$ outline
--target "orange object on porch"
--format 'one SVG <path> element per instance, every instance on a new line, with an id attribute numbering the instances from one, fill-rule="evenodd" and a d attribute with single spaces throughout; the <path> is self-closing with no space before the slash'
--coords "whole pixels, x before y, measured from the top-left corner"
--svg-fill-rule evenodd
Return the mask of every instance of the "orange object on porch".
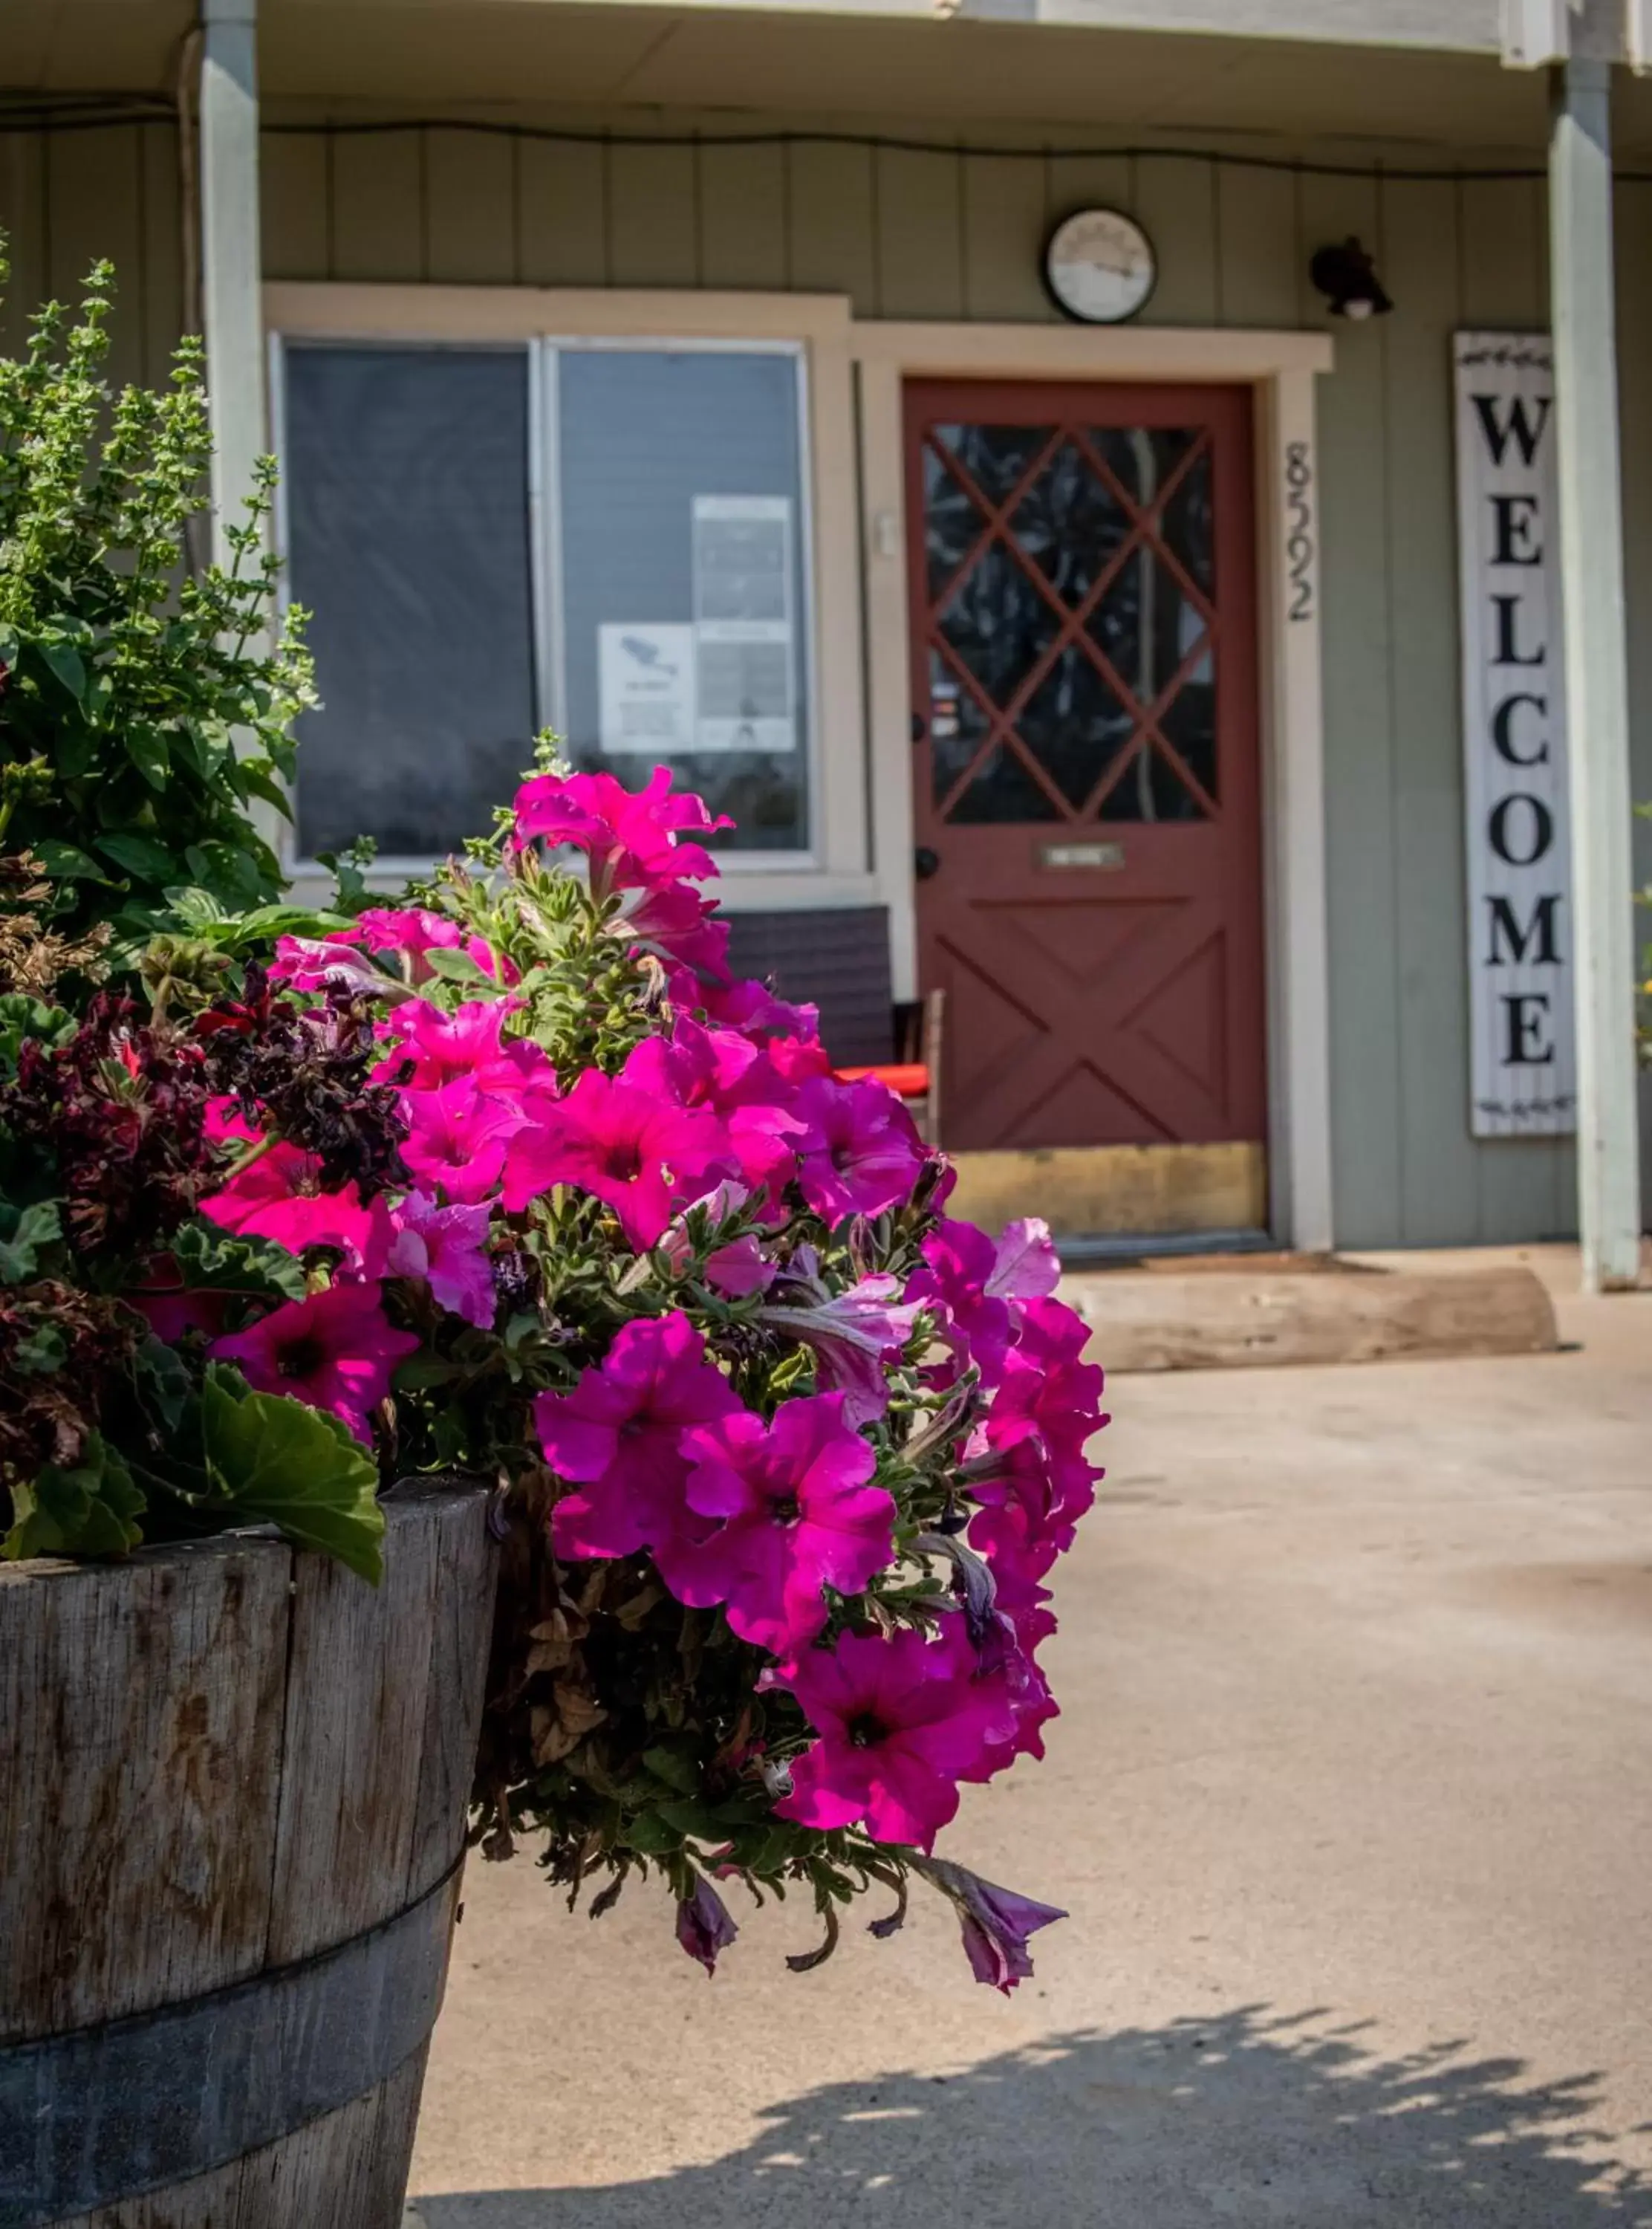
<path id="1" fill-rule="evenodd" d="M 929 1068 L 923 1062 L 838 1067 L 832 1071 L 840 1081 L 852 1082 L 871 1077 L 879 1080 L 902 1099 L 927 1097 L 930 1087 Z"/>

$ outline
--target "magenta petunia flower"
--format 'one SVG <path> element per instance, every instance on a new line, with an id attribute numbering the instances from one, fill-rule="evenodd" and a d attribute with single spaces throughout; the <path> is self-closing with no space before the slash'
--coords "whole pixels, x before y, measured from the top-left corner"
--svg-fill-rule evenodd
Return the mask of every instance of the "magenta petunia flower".
<path id="1" fill-rule="evenodd" d="M 556 1554 L 570 1561 L 624 1556 L 671 1539 L 690 1522 L 682 1493 L 687 1468 L 680 1443 L 685 1429 L 730 1414 L 740 1405 L 723 1374 L 705 1358 L 705 1341 L 679 1311 L 657 1319 L 635 1319 L 621 1326 L 600 1367 L 586 1371 L 571 1393 L 536 1397 L 534 1415 L 547 1463 L 560 1477 L 585 1490 L 566 1495 L 552 1511 L 552 1542 Z"/>
<path id="2" fill-rule="evenodd" d="M 908 1198 L 924 1162 L 924 1151 L 911 1117 L 894 1094 L 872 1077 L 848 1083 L 821 1076 L 800 1085 L 792 1105 L 808 1127 L 800 1146 L 799 1183 L 807 1205 L 830 1223 L 855 1213 L 875 1214 Z"/>
<path id="3" fill-rule="evenodd" d="M 298 1256 L 315 1246 L 337 1249 L 351 1272 L 372 1278 L 380 1275 L 391 1233 L 388 1212 L 380 1198 L 364 1204 L 354 1181 L 336 1192 L 321 1191 L 319 1159 L 287 1141 L 278 1140 L 231 1179 L 226 1187 L 200 1201 L 200 1212 L 221 1228 L 239 1235 L 264 1237 Z"/>
<path id="4" fill-rule="evenodd" d="M 930 1643 L 911 1628 L 893 1635 L 845 1635 L 830 1651 L 810 1648 L 772 1680 L 790 1688 L 819 1738 L 792 1765 L 792 1792 L 774 1805 L 778 1815 L 826 1831 L 862 1821 L 873 1840 L 929 1848 L 937 1832 L 956 1815 L 959 1781 L 993 1744 L 1014 1738 L 1015 1721 L 999 1683 L 973 1681 L 961 1672 L 959 1654 L 947 1640 Z"/>
<path id="5" fill-rule="evenodd" d="M 430 1090 L 407 1089 L 401 1095 L 402 1110 L 411 1127 L 401 1152 L 408 1167 L 428 1191 L 440 1185 L 450 1201 L 474 1204 L 495 1191 L 504 1168 L 508 1145 L 524 1120 L 514 1104 L 496 1094 L 481 1091 L 467 1080 L 458 1080 Z"/>
<path id="6" fill-rule="evenodd" d="M 676 1936 L 682 1949 L 704 1966 L 709 1978 L 714 1975 L 718 1955 L 737 1938 L 739 1930 L 718 1892 L 704 1877 L 697 1874 L 692 1896 L 677 1903 Z"/>
<path id="7" fill-rule="evenodd" d="M 918 1870 L 948 1897 L 959 1915 L 964 1948 L 976 1978 L 1008 1995 L 1020 1981 L 1031 1977 L 1034 1969 L 1026 1947 L 1029 1937 L 1043 1927 L 1066 1917 L 1066 1912 L 991 1884 L 961 1866 L 933 1858 L 918 1860 Z"/>
<path id="8" fill-rule="evenodd" d="M 920 1312 L 917 1305 L 900 1301 L 898 1280 L 880 1274 L 863 1278 L 846 1291 L 833 1294 L 814 1274 L 811 1249 L 798 1249 L 775 1304 L 764 1306 L 757 1319 L 815 1349 L 816 1384 L 822 1391 L 841 1391 L 846 1397 L 846 1420 L 857 1429 L 882 1415 L 889 1405 L 886 1365 L 898 1359 Z"/>
<path id="9" fill-rule="evenodd" d="M 212 1355 L 236 1365 L 254 1391 L 288 1395 L 339 1416 L 359 1438 L 370 1440 L 369 1411 L 387 1395 L 395 1364 L 420 1345 L 416 1334 L 394 1329 L 383 1315 L 377 1283 L 341 1282 L 277 1308 L 243 1332 L 215 1341 Z"/>
<path id="10" fill-rule="evenodd" d="M 375 1000 L 401 1001 L 413 996 L 409 986 L 387 974 L 341 936 L 318 940 L 288 935 L 279 937 L 268 972 L 272 980 L 284 981 L 300 992 L 336 988 Z"/>
<path id="11" fill-rule="evenodd" d="M 777 1266 L 764 1256 L 757 1235 L 749 1233 L 713 1251 L 705 1260 L 706 1282 L 728 1298 L 745 1298 L 772 1285 L 778 1274 Z"/>
<path id="12" fill-rule="evenodd" d="M 761 1043 L 780 1037 L 813 1044 L 818 1034 L 818 1009 L 810 1003 L 789 1003 L 776 997 L 764 983 L 748 978 L 720 985 L 708 985 L 688 968 L 671 969 L 668 979 L 671 1005 L 686 1016 L 703 1012 L 708 1020 Z M 823 1054 L 817 1073 L 829 1073 L 829 1063 Z"/>
<path id="13" fill-rule="evenodd" d="M 716 904 L 684 883 L 647 885 L 628 900 L 610 926 L 611 934 L 656 951 L 670 964 L 689 971 L 701 981 L 720 986 L 728 980 L 727 957 L 731 932 L 727 922 L 719 917 Z"/>
<path id="14" fill-rule="evenodd" d="M 386 1255 L 386 1272 L 425 1282 L 438 1304 L 483 1329 L 491 1328 L 496 1313 L 496 1291 L 486 1248 L 490 1210 L 486 1203 L 443 1206 L 429 1195 L 413 1192 L 394 1211 L 395 1235 Z"/>
<path id="15" fill-rule="evenodd" d="M 892 1558 L 894 1503 L 886 1490 L 868 1484 L 876 1465 L 874 1449 L 845 1423 L 842 1396 L 786 1400 L 770 1423 L 744 1410 L 683 1433 L 680 1449 L 688 1465 L 684 1493 L 689 1509 L 714 1525 L 701 1541 L 679 1532 L 656 1545 L 656 1560 L 671 1592 L 693 1608 L 725 1603 L 729 1625 L 739 1636 L 778 1655 L 787 1655 L 811 1641 L 826 1621 L 823 1586 L 857 1594 Z"/>
<path id="16" fill-rule="evenodd" d="M 334 930 L 320 940 L 280 937 L 270 973 L 299 989 L 317 989 L 331 983 L 368 991 L 381 998 L 405 999 L 410 984 L 428 980 L 432 972 L 422 957 L 432 949 L 464 949 L 483 972 L 506 981 L 514 980 L 515 971 L 479 935 L 466 936 L 461 924 L 424 908 L 366 909 L 349 928 Z M 408 982 L 385 975 L 349 948 L 361 947 L 368 953 L 403 955 Z M 357 973 L 349 973 L 349 960 L 353 958 Z"/>
<path id="17" fill-rule="evenodd" d="M 1082 1461 L 1085 1442 L 1110 1421 L 1100 1407 L 1105 1377 L 1100 1366 L 1081 1361 L 1090 1333 L 1082 1317 L 1060 1302 L 1043 1299 L 1026 1307 L 1015 1345 L 1006 1359 L 1001 1384 L 983 1427 L 983 1439 L 992 1447 L 1002 1449 L 1035 1433 L 1057 1458 Z M 1099 1468 L 1085 1466 L 1092 1481 L 1105 1474 Z"/>
<path id="18" fill-rule="evenodd" d="M 738 1172 L 726 1132 L 715 1117 L 706 1111 L 686 1108 L 595 1070 L 586 1071 L 563 1100 L 538 1102 L 526 1124 L 511 1140 L 505 1168 L 504 1204 L 514 1213 L 556 1184 L 567 1184 L 592 1194 L 613 1208 L 631 1245 L 639 1251 L 653 1246 L 666 1229 L 676 1207 L 705 1192 L 709 1179 Z"/>
<path id="19" fill-rule="evenodd" d="M 422 999 L 407 1002 L 381 1025 L 380 1035 L 394 1042 L 394 1048 L 374 1071 L 379 1080 L 395 1078 L 412 1089 L 432 1090 L 458 1082 L 509 1099 L 528 1087 L 554 1091 L 555 1070 L 542 1050 L 529 1039 L 504 1037 L 504 1024 L 522 1002 L 509 998 L 467 1002 L 448 1013 Z"/>
<path id="20" fill-rule="evenodd" d="M 589 858 L 592 885 L 599 896 L 618 889 L 659 887 L 678 880 L 704 880 L 718 873 L 715 864 L 700 845 L 677 841 L 682 832 L 709 833 L 734 824 L 725 816 L 711 817 L 701 799 L 690 793 L 672 794 L 670 772 L 657 765 L 643 791 L 632 793 L 609 773 L 535 776 L 519 789 L 515 803 L 517 845 L 537 840 L 582 849 Z"/>
<path id="21" fill-rule="evenodd" d="M 791 1106 L 795 1092 L 759 1049 L 736 1031 L 703 1026 L 686 1017 L 679 1018 L 669 1038 L 645 1038 L 627 1058 L 621 1080 L 652 1094 L 715 1114 L 724 1125 L 743 1180 L 754 1192 L 784 1185 L 796 1166 L 797 1147 L 807 1128 Z"/>
<path id="22" fill-rule="evenodd" d="M 963 1221 L 942 1220 L 923 1245 L 923 1263 L 908 1282 L 906 1298 L 925 1302 L 938 1312 L 938 1338 L 951 1352 L 957 1371 L 973 1363 L 988 1390 L 999 1383 L 1011 1342 L 1021 1324 L 1023 1300 L 1048 1294 L 1059 1280 L 1060 1268 L 1046 1224 L 1031 1217 L 1009 1224 L 997 1245 L 978 1227 Z"/>

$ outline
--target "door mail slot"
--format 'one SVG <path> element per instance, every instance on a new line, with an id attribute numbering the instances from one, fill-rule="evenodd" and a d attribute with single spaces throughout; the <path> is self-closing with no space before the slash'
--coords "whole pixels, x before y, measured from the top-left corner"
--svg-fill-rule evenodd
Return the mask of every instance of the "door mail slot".
<path id="1" fill-rule="evenodd" d="M 1041 843 L 1038 854 L 1040 865 L 1046 868 L 1118 870 L 1125 866 L 1124 845 L 1116 841 Z"/>

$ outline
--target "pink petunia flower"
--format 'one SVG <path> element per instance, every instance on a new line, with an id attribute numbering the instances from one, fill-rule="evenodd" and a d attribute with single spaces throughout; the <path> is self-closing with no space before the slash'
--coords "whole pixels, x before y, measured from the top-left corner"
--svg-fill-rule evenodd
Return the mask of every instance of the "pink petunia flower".
<path id="1" fill-rule="evenodd" d="M 811 1346 L 815 1352 L 816 1384 L 822 1391 L 844 1393 L 848 1422 L 857 1429 L 881 1416 L 889 1405 L 886 1365 L 898 1359 L 920 1313 L 917 1305 L 900 1301 L 898 1280 L 882 1274 L 866 1277 L 844 1292 L 834 1294 L 812 1271 L 813 1257 L 810 1249 L 797 1249 L 777 1301 L 758 1311 L 758 1320 Z"/>
<path id="2" fill-rule="evenodd" d="M 697 795 L 671 793 L 670 771 L 656 765 L 644 791 L 632 793 L 609 773 L 535 776 L 520 788 L 515 801 L 516 844 L 521 846 L 535 840 L 574 846 L 588 855 L 592 887 L 600 897 L 617 889 L 660 887 L 679 880 L 704 880 L 718 873 L 715 864 L 700 845 L 677 841 L 682 832 L 709 833 L 734 824 L 725 816 L 713 817 Z"/>
<path id="3" fill-rule="evenodd" d="M 815 1044 L 818 1031 L 818 1011 L 813 1005 L 788 1003 L 776 997 L 765 984 L 749 978 L 709 986 L 688 968 L 672 968 L 668 974 L 670 1003 L 679 1012 L 690 1016 L 702 1012 L 709 1021 L 760 1044 L 780 1037 L 798 1044 Z M 829 1073 L 829 1062 L 823 1052 L 814 1073 Z"/>
<path id="4" fill-rule="evenodd" d="M 1087 1441 L 1111 1421 L 1099 1407 L 1105 1384 L 1101 1366 L 1082 1362 L 1090 1329 L 1082 1317 L 1062 1303 L 1048 1299 L 1034 1301 L 1024 1309 L 1015 1344 L 1005 1361 L 1002 1382 L 988 1416 L 984 1434 L 990 1445 L 1003 1447 L 1032 1430 L 1039 1433 L 1051 1448 L 1066 1455 L 1080 1456 Z"/>
<path id="5" fill-rule="evenodd" d="M 528 1086 L 554 1091 L 556 1076 L 547 1056 L 531 1039 L 503 1037 L 504 1024 L 522 1002 L 507 998 L 466 1002 L 448 1013 L 421 999 L 406 1003 L 381 1024 L 379 1034 L 394 1042 L 394 1049 L 374 1071 L 378 1080 L 398 1079 L 408 1089 L 431 1090 L 460 1081 L 508 1098 Z"/>
<path id="6" fill-rule="evenodd" d="M 818 1738 L 792 1765 L 792 1791 L 774 1805 L 778 1815 L 827 1831 L 863 1821 L 872 1840 L 927 1848 L 959 1808 L 958 1781 L 992 1744 L 1013 1738 L 1015 1720 L 996 1686 L 963 1677 L 956 1651 L 944 1641 L 930 1643 L 912 1628 L 892 1635 L 845 1635 L 830 1651 L 812 1648 L 772 1677 L 772 1684 L 790 1687 Z"/>
<path id="7" fill-rule="evenodd" d="M 383 1315 L 376 1283 L 340 1282 L 272 1311 L 247 1330 L 214 1342 L 213 1356 L 236 1365 L 254 1391 L 288 1395 L 339 1416 L 359 1438 L 370 1440 L 369 1411 L 387 1395 L 395 1364 L 420 1345 L 416 1334 L 394 1329 Z"/>
<path id="8" fill-rule="evenodd" d="M 409 986 L 383 973 L 341 935 L 320 940 L 287 935 L 278 937 L 275 953 L 268 971 L 272 980 L 286 982 L 300 992 L 336 988 L 377 1000 L 401 1001 L 413 995 Z"/>
<path id="9" fill-rule="evenodd" d="M 784 1401 L 771 1423 L 743 1410 L 683 1433 L 680 1447 L 688 1466 L 684 1493 L 689 1509 L 714 1525 L 701 1541 L 678 1532 L 655 1549 L 662 1576 L 678 1599 L 695 1608 L 725 1603 L 730 1628 L 740 1637 L 781 1656 L 804 1647 L 823 1628 L 827 1614 L 822 1587 L 857 1594 L 892 1558 L 895 1505 L 887 1491 L 869 1484 L 877 1460 L 871 1445 L 845 1424 L 842 1396 L 826 1396 Z"/>
<path id="10" fill-rule="evenodd" d="M 923 1245 L 923 1263 L 908 1282 L 906 1298 L 928 1303 L 939 1313 L 939 1339 L 951 1349 L 957 1370 L 973 1362 L 985 1387 L 995 1387 L 1002 1376 L 1012 1338 L 1020 1326 L 1022 1299 L 1049 1294 L 1060 1278 L 1060 1269 L 1047 1225 L 1035 1218 L 1010 1224 L 997 1245 L 978 1227 L 963 1221 L 942 1220 Z"/>
<path id="11" fill-rule="evenodd" d="M 514 1213 L 556 1184 L 567 1184 L 591 1193 L 613 1208 L 631 1245 L 639 1252 L 656 1243 L 676 1207 L 702 1193 L 709 1179 L 736 1174 L 734 1159 L 723 1126 L 710 1113 L 682 1108 L 635 1086 L 587 1070 L 563 1100 L 538 1102 L 528 1122 L 510 1140 L 504 1177 L 504 1204 Z"/>
<path id="12" fill-rule="evenodd" d="M 724 1124 L 744 1182 L 753 1192 L 783 1185 L 797 1165 L 797 1148 L 807 1127 L 791 1107 L 795 1094 L 758 1047 L 735 1031 L 703 1026 L 686 1017 L 678 1018 L 670 1038 L 646 1038 L 629 1055 L 621 1080 L 656 1095 L 714 1113 Z"/>
<path id="13" fill-rule="evenodd" d="M 277 1140 L 232 1178 L 226 1186 L 200 1201 L 200 1212 L 221 1227 L 236 1234 L 264 1237 L 299 1256 L 313 1246 L 337 1249 L 352 1271 L 372 1279 L 380 1275 L 391 1232 L 387 1211 L 379 1197 L 364 1204 L 354 1182 L 334 1192 L 321 1191 L 319 1159 L 285 1140 Z"/>
<path id="14" fill-rule="evenodd" d="M 411 985 L 428 980 L 432 973 L 421 956 L 432 949 L 464 949 L 483 972 L 509 982 L 516 972 L 479 935 L 467 936 L 460 924 L 428 909 L 382 908 L 365 909 L 349 928 L 330 931 L 322 939 L 280 937 L 270 973 L 303 991 L 336 984 L 390 999 L 406 999 Z M 407 962 L 407 981 L 375 968 L 352 947 L 371 953 L 403 954 Z"/>
<path id="15" fill-rule="evenodd" d="M 507 1146 L 524 1120 L 513 1104 L 494 1094 L 481 1091 L 467 1080 L 458 1080 L 430 1090 L 406 1090 L 401 1096 L 402 1110 L 411 1127 L 402 1149 L 404 1159 L 426 1190 L 440 1185 L 450 1201 L 471 1204 L 485 1199 L 497 1186 L 505 1165 Z"/>
<path id="16" fill-rule="evenodd" d="M 714 1975 L 718 1956 L 737 1938 L 739 1930 L 720 1897 L 704 1876 L 695 1873 L 693 1894 L 677 1903 L 676 1937 L 682 1950 L 703 1965 L 709 1977 Z"/>
<path id="17" fill-rule="evenodd" d="M 688 1468 L 679 1443 L 686 1429 L 728 1415 L 740 1405 L 725 1378 L 705 1357 L 705 1341 L 679 1311 L 658 1319 L 635 1319 L 621 1326 L 600 1368 L 588 1369 L 567 1395 L 541 1393 L 535 1401 L 535 1420 L 547 1462 L 560 1477 L 586 1489 L 566 1495 L 553 1510 L 551 1536 L 555 1554 L 569 1561 L 618 1557 L 670 1540 L 688 1521 L 682 1490 Z"/>
<path id="18" fill-rule="evenodd" d="M 394 1211 L 395 1235 L 387 1250 L 386 1272 L 425 1282 L 437 1303 L 480 1328 L 491 1328 L 495 1319 L 496 1295 L 486 1249 L 490 1215 L 488 1204 L 441 1205 L 429 1195 L 413 1192 Z"/>
<path id="19" fill-rule="evenodd" d="M 871 1077 L 847 1084 L 823 1076 L 800 1084 L 792 1107 L 808 1127 L 800 1146 L 799 1184 L 808 1206 L 830 1223 L 853 1214 L 875 1214 L 908 1198 L 924 1161 L 924 1150 L 911 1118 L 899 1099 L 882 1084 Z"/>
<path id="20" fill-rule="evenodd" d="M 963 1866 L 932 1858 L 917 1860 L 918 1870 L 949 1898 L 960 1918 L 964 1949 L 976 1979 L 1008 1995 L 1020 1981 L 1031 1977 L 1034 1969 L 1026 1945 L 1033 1933 L 1068 1916 L 1066 1911 L 993 1885 Z"/>
<path id="21" fill-rule="evenodd" d="M 716 904 L 683 883 L 648 885 L 627 902 L 609 926 L 612 934 L 654 950 L 676 967 L 690 971 L 700 980 L 717 986 L 727 982 L 727 955 L 731 933 L 727 922 L 718 917 Z"/>

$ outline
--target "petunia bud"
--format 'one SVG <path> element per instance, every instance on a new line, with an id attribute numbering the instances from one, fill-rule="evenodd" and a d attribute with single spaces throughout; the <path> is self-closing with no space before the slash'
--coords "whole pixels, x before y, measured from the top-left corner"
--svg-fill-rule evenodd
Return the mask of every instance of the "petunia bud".
<path id="1" fill-rule="evenodd" d="M 694 1895 L 677 1905 L 676 1937 L 684 1950 L 704 1966 L 709 1977 L 714 1973 L 718 1954 L 736 1939 L 739 1930 L 714 1888 L 701 1876 L 696 1876 Z"/>

